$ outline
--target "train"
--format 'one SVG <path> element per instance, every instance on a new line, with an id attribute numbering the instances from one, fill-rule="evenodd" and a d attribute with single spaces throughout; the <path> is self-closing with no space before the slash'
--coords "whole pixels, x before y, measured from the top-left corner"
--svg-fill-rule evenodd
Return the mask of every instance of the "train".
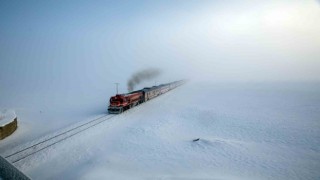
<path id="1" fill-rule="evenodd" d="M 185 80 L 178 80 L 180 81 L 176 81 L 169 83 L 151 87 L 146 87 L 140 90 L 137 90 L 129 93 L 123 94 L 115 94 L 117 95 L 111 97 L 109 101 L 108 112 L 110 114 L 119 114 L 140 104 L 150 100 L 175 88 L 185 83 Z"/>

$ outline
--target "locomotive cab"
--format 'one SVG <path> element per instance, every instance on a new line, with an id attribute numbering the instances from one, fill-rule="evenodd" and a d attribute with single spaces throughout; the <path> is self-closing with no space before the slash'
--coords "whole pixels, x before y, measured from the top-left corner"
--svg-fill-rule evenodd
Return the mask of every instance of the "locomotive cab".
<path id="1" fill-rule="evenodd" d="M 108 108 L 108 112 L 111 114 L 118 114 L 123 112 L 123 106 L 122 108 L 123 103 L 127 100 L 122 96 L 118 94 L 115 96 L 111 97 L 109 101 L 110 103 L 109 107 Z"/>
<path id="2" fill-rule="evenodd" d="M 110 98 L 110 105 L 113 106 L 120 106 L 124 101 L 125 103 L 126 99 L 122 97 L 124 96 L 119 95 L 117 95 Z"/>

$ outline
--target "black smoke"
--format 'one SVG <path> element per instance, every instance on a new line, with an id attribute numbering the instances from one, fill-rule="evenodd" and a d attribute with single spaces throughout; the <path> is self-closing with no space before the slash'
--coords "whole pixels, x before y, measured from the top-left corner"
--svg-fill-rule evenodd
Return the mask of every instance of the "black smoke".
<path id="1" fill-rule="evenodd" d="M 150 80 L 156 77 L 161 74 L 161 71 L 158 69 L 157 69 L 151 68 L 153 69 L 148 69 L 140 71 L 136 73 L 134 73 L 128 81 L 127 84 L 128 90 L 129 92 L 133 91 L 135 86 L 146 80 Z"/>

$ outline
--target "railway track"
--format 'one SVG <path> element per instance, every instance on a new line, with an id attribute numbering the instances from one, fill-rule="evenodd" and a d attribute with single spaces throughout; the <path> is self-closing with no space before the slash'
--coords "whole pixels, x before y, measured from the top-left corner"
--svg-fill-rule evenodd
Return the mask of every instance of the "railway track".
<path id="1" fill-rule="evenodd" d="M 108 120 L 116 116 L 117 115 L 105 115 L 100 117 L 81 124 L 76 125 L 65 130 L 52 135 L 41 139 L 34 143 L 25 147 L 19 149 L 14 152 L 4 156 L 9 162 L 13 163 L 13 164 L 18 162 L 41 151 L 58 143 L 76 135 L 103 122 Z"/>
<path id="2" fill-rule="evenodd" d="M 75 125 L 74 126 L 57 133 L 50 135 L 36 141 L 30 143 L 30 145 L 26 145 L 23 147 L 18 147 L 18 149 L 14 150 L 13 149 L 14 153 L 8 153 L 8 155 L 4 155 L 5 159 L 6 159 L 13 164 L 18 162 L 41 151 L 54 145 L 65 140 L 74 136 L 82 132 L 99 124 L 116 116 L 117 115 L 108 114 L 81 124 Z"/>

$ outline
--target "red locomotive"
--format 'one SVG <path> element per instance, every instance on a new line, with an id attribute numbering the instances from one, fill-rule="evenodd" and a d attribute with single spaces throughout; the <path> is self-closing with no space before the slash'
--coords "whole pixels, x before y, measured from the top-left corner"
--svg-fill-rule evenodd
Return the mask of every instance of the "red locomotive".
<path id="1" fill-rule="evenodd" d="M 117 95 L 110 98 L 110 105 L 108 109 L 109 111 L 109 113 L 120 113 L 126 110 L 143 102 L 143 93 L 141 92 L 132 92 L 134 93 L 124 94 L 117 94 Z"/>

